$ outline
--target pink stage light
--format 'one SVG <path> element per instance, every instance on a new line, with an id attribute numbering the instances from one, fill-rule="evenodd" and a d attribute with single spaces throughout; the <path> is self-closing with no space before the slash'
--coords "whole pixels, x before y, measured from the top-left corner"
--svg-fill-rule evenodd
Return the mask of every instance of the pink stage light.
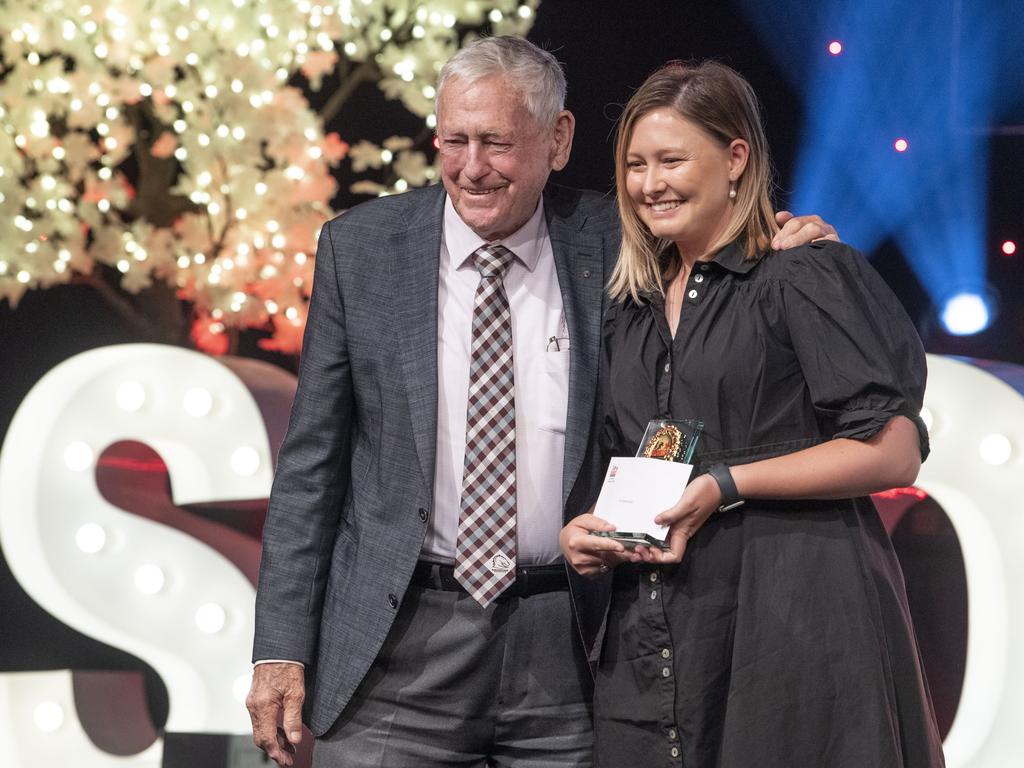
<path id="1" fill-rule="evenodd" d="M 907 140 L 903 138 L 899 138 L 895 140 L 893 145 L 895 150 L 898 152 L 905 152 L 909 148 L 909 144 Z"/>
<path id="2" fill-rule="evenodd" d="M 843 46 L 841 42 L 837 40 L 834 40 L 829 43 L 828 48 L 829 53 L 837 57 L 843 50 Z"/>
<path id="3" fill-rule="evenodd" d="M 1008 256 L 1011 256 L 1015 254 L 1017 250 L 1017 244 L 1012 240 L 1007 240 L 1003 242 L 1001 247 L 1002 253 Z"/>

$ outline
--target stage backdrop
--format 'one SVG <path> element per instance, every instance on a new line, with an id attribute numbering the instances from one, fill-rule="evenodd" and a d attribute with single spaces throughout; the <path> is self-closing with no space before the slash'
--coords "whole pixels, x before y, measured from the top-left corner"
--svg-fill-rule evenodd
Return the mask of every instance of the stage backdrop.
<path id="1" fill-rule="evenodd" d="M 211 357 L 168 345 L 131 344 L 94 349 L 59 364 L 38 382 L 19 406 L 0 452 L 0 544 L 12 580 L 5 584 L 0 657 L 0 732 L 9 746 L 7 768 L 231 766 L 259 765 L 243 703 L 249 685 L 254 593 L 262 518 L 295 384 L 292 375 L 260 361 Z M 1021 471 L 1024 436 L 1024 367 L 932 356 L 924 414 L 934 447 L 915 487 L 878 495 L 877 501 L 907 574 L 908 590 L 940 716 L 949 768 L 1005 768 L 1024 752 L 1019 724 L 1024 718 L 1024 488 Z"/>

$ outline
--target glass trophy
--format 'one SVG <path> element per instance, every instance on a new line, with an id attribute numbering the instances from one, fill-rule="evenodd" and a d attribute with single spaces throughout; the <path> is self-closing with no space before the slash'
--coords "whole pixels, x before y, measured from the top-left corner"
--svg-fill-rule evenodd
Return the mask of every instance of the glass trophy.
<path id="1" fill-rule="evenodd" d="M 691 462 L 704 424 L 698 420 L 655 419 L 649 422 L 634 458 L 611 460 L 595 513 L 618 527 L 615 531 L 591 531 L 593 535 L 611 538 L 622 543 L 628 548 L 638 545 L 668 549 L 667 536 L 668 527 L 653 524 L 654 516 L 677 502 L 692 472 Z M 636 459 L 651 459 L 675 463 L 678 467 L 661 467 L 636 463 Z"/>

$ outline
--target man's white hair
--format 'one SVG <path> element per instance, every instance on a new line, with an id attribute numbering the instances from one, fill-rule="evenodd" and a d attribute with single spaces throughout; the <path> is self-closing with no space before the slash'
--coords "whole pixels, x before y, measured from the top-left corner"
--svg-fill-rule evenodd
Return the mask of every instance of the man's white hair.
<path id="1" fill-rule="evenodd" d="M 557 59 L 550 53 L 539 48 L 522 37 L 510 36 L 494 36 L 475 41 L 459 51 L 442 67 L 439 75 L 436 95 L 435 110 L 439 115 L 444 91 L 450 82 L 456 79 L 469 83 L 494 75 L 506 75 L 518 90 L 527 109 L 542 127 L 552 125 L 564 106 L 567 87 L 565 76 Z"/>

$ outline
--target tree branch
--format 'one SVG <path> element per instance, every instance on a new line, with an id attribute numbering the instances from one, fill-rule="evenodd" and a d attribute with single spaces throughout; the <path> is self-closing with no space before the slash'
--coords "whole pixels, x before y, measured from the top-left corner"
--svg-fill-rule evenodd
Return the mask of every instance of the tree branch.
<path id="1" fill-rule="evenodd" d="M 320 112 L 325 127 L 334 118 L 354 92 L 356 88 L 363 83 L 379 77 L 380 73 L 379 67 L 371 59 L 363 62 L 353 71 L 343 79 L 339 87 L 330 97 Z"/>

